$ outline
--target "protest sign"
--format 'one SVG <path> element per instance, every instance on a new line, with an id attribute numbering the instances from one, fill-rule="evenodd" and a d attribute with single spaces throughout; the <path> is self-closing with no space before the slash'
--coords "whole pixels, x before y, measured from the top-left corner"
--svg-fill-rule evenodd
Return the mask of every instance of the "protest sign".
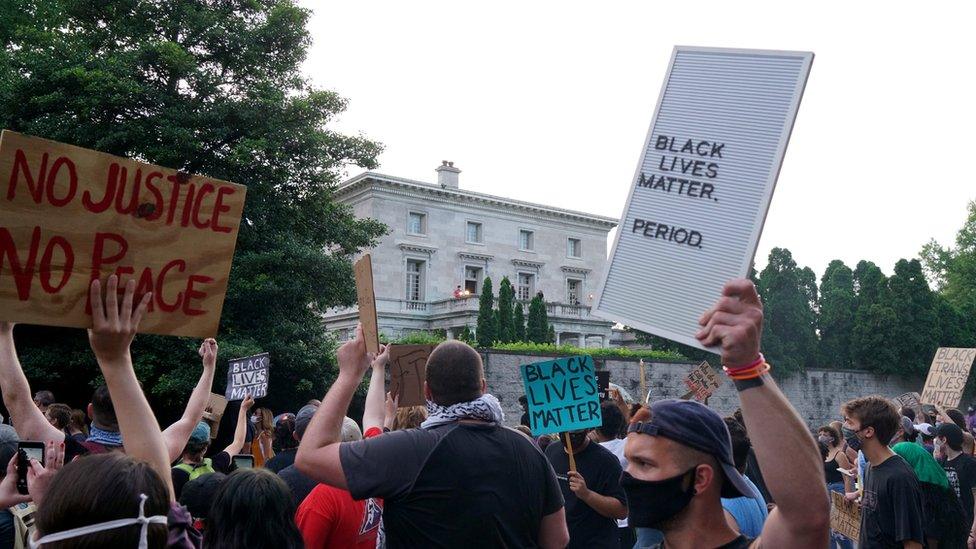
<path id="1" fill-rule="evenodd" d="M 916 392 L 907 392 L 892 400 L 900 407 L 904 407 L 915 408 L 920 406 L 920 394 Z"/>
<path id="2" fill-rule="evenodd" d="M 603 424 L 594 365 L 591 356 L 576 356 L 554 360 L 523 365 L 520 368 L 527 398 L 530 429 L 535 436 L 598 427 Z"/>
<path id="3" fill-rule="evenodd" d="M 705 360 L 702 363 L 690 371 L 683 381 L 689 391 L 696 400 L 703 401 L 707 399 L 716 389 L 720 387 L 722 380 L 711 366 Z"/>
<path id="4" fill-rule="evenodd" d="M 242 400 L 249 394 L 255 399 L 261 398 L 267 395 L 269 378 L 270 360 L 268 352 L 229 361 L 227 384 L 225 394 L 227 400 Z"/>
<path id="5" fill-rule="evenodd" d="M 137 295 L 154 294 L 140 327 L 141 332 L 209 338 L 217 332 L 244 202 L 246 187 L 182 172 L 6 130 L 0 136 L 0 320 L 68 327 L 90 327 L 89 282 L 117 274 L 124 280 L 135 279 Z"/>
<path id="6" fill-rule="evenodd" d="M 609 399 L 610 377 L 610 371 L 595 371 L 597 382 L 599 399 L 601 402 Z"/>
<path id="7" fill-rule="evenodd" d="M 646 375 L 646 367 L 643 359 L 640 359 L 639 364 L 639 383 L 641 394 L 641 404 L 647 404 L 649 397 L 648 387 Z"/>
<path id="8" fill-rule="evenodd" d="M 976 349 L 964 348 L 939 348 L 936 353 L 919 400 L 924 404 L 931 404 L 949 408 L 958 406 L 971 368 L 976 354 Z"/>
<path id="9" fill-rule="evenodd" d="M 210 395 L 202 417 L 206 421 L 210 424 L 211 430 L 210 439 L 216 438 L 219 425 L 227 405 L 228 401 L 224 396 L 212 392 Z"/>
<path id="10" fill-rule="evenodd" d="M 357 296 L 359 315 L 364 334 L 367 352 L 379 354 L 379 344 L 377 320 L 370 253 L 366 254 L 354 264 L 354 273 L 357 291 Z"/>
<path id="11" fill-rule="evenodd" d="M 856 541 L 860 540 L 860 533 L 861 511 L 858 503 L 851 501 L 846 501 L 843 494 L 832 491 L 830 493 L 832 502 L 830 516 L 830 529 L 845 536 L 850 539 Z"/>
<path id="12" fill-rule="evenodd" d="M 753 259 L 814 54 L 810 53 L 675 47 L 619 226 L 610 258 L 592 314 L 701 349 L 696 336 L 699 316 L 714 304 L 727 280 L 746 277 Z"/>
<path id="13" fill-rule="evenodd" d="M 427 360 L 436 345 L 392 345 L 390 349 L 389 361 L 390 365 L 390 392 L 398 397 L 398 407 L 404 407 L 422 405 L 426 405 L 426 398 L 424 394 L 424 388 Z"/>

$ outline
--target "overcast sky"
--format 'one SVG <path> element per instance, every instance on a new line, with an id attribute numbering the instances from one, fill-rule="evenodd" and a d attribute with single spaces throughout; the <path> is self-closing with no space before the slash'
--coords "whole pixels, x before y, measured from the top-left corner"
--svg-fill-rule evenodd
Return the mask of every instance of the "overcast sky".
<path id="1" fill-rule="evenodd" d="M 898 258 L 915 256 L 930 237 L 949 245 L 965 219 L 967 202 L 976 198 L 974 53 L 976 49 L 976 3 L 951 9 L 927 2 L 901 11 L 893 3 L 857 2 L 554 2 L 302 1 L 315 12 L 310 27 L 313 41 L 305 71 L 316 85 L 337 91 L 351 102 L 334 129 L 368 136 L 386 145 L 377 172 L 434 182 L 434 168 L 445 158 L 461 169 L 461 188 L 620 218 L 674 44 L 813 51 L 816 55 L 755 261 L 761 268 L 771 247 L 788 247 L 800 265 L 812 267 L 820 276 L 829 261 L 838 257 L 852 266 L 860 259 L 871 259 L 889 274 Z"/>

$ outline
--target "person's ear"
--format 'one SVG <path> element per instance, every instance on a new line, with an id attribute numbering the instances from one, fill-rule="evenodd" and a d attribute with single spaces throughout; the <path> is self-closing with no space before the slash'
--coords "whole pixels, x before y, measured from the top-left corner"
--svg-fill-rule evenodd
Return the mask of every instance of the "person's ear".
<path id="1" fill-rule="evenodd" d="M 487 391 L 487 383 L 485 378 L 482 378 L 481 383 L 481 393 L 486 395 Z"/>
<path id="2" fill-rule="evenodd" d="M 865 438 L 875 438 L 876 434 L 875 430 L 873 426 L 869 426 L 860 432 L 864 433 Z"/>
<path id="3" fill-rule="evenodd" d="M 293 431 L 292 436 L 296 441 L 300 442 L 301 439 L 300 438 L 297 432 L 298 431 Z"/>
<path id="4" fill-rule="evenodd" d="M 424 385 L 423 391 L 424 393 L 425 399 L 429 401 L 434 401 L 433 396 L 428 384 L 425 380 Z"/>
<path id="5" fill-rule="evenodd" d="M 93 406 L 90 402 L 87 407 L 87 408 L 86 412 L 89 419 L 94 420 L 93 407 Z"/>
<path id="6" fill-rule="evenodd" d="M 694 474 L 693 481 L 694 494 L 697 495 L 704 493 L 712 484 L 716 478 L 714 469 L 709 465 L 703 464 L 696 467 Z"/>

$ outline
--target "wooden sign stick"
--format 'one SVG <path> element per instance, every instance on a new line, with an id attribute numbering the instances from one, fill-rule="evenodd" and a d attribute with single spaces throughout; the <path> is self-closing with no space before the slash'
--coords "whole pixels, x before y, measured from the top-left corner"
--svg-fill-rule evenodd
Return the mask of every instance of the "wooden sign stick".
<path id="1" fill-rule="evenodd" d="M 360 322 L 363 328 L 367 353 L 379 354 L 379 345 L 377 319 L 371 261 L 371 254 L 366 254 L 355 263 L 354 268 Z"/>
<path id="2" fill-rule="evenodd" d="M 640 382 L 641 398 L 641 402 L 646 405 L 648 400 L 648 394 L 646 374 L 646 367 L 642 358 L 639 363 Z"/>
<path id="3" fill-rule="evenodd" d="M 566 442 L 569 461 L 570 472 L 576 472 L 576 467 L 574 453 L 571 440 L 568 432 L 565 432 L 564 434 Z"/>

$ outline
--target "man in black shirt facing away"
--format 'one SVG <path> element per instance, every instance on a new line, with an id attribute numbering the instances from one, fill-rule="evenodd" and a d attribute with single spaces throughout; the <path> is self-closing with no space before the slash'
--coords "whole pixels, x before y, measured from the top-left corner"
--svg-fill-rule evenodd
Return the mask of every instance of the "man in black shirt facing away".
<path id="1" fill-rule="evenodd" d="M 339 375 L 322 402 L 300 444 L 295 466 L 315 480 L 349 491 L 354 498 L 384 497 L 384 522 L 387 548 L 414 547 L 563 547 L 569 542 L 562 496 L 550 463 L 525 435 L 501 425 L 502 413 L 498 400 L 486 392 L 481 356 L 471 347 L 455 340 L 442 343 L 430 354 L 426 367 L 425 392 L 431 414 L 420 429 L 399 430 L 356 442 L 340 442 L 340 427 L 347 408 L 370 363 L 361 326 L 356 329 L 356 338 L 338 348 Z"/>
<path id="2" fill-rule="evenodd" d="M 561 435 L 562 444 L 549 444 L 545 452 L 559 480 L 565 504 L 567 524 L 570 536 L 569 548 L 619 548 L 618 532 L 616 520 L 627 517 L 626 497 L 620 485 L 621 467 L 618 459 L 609 451 L 587 437 L 588 429 L 568 433 L 572 443 L 576 472 L 569 471 L 569 458 L 566 443 L 566 434 Z"/>
<path id="3" fill-rule="evenodd" d="M 899 410 L 885 398 L 878 396 L 867 396 L 847 402 L 841 409 L 844 419 L 843 432 L 848 445 L 855 450 L 861 450 L 868 462 L 865 475 L 861 505 L 861 522 L 859 548 L 864 549 L 916 549 L 920 549 L 924 540 L 924 521 L 921 498 L 921 491 L 915 474 L 911 466 L 889 448 L 888 444 L 901 425 Z"/>
<path id="4" fill-rule="evenodd" d="M 734 380 L 741 402 L 742 414 L 769 489 L 778 504 L 765 523 L 759 540 L 752 541 L 731 528 L 726 520 L 720 497 L 753 496 L 752 490 L 734 467 L 730 438 L 724 422 L 714 411 L 693 401 L 663 400 L 637 412 L 631 423 L 625 449 L 628 465 L 621 481 L 627 495 L 630 526 L 662 529 L 668 549 L 756 548 L 823 549 L 828 543 L 829 507 L 823 475 L 823 462 L 808 428 L 767 373 L 759 349 L 762 327 L 762 307 L 753 282 L 742 279 L 726 283 L 721 300 L 701 317 L 698 338 L 703 345 L 721 347 L 723 364 L 743 379 Z"/>
<path id="5" fill-rule="evenodd" d="M 963 434 L 962 430 L 954 423 L 942 423 L 935 428 L 936 442 L 942 449 L 943 459 L 939 462 L 945 470 L 950 483 L 960 500 L 966 517 L 966 525 L 970 532 L 970 546 L 973 546 L 976 533 L 976 525 L 974 525 L 974 492 L 976 492 L 976 459 L 962 452 Z"/>

